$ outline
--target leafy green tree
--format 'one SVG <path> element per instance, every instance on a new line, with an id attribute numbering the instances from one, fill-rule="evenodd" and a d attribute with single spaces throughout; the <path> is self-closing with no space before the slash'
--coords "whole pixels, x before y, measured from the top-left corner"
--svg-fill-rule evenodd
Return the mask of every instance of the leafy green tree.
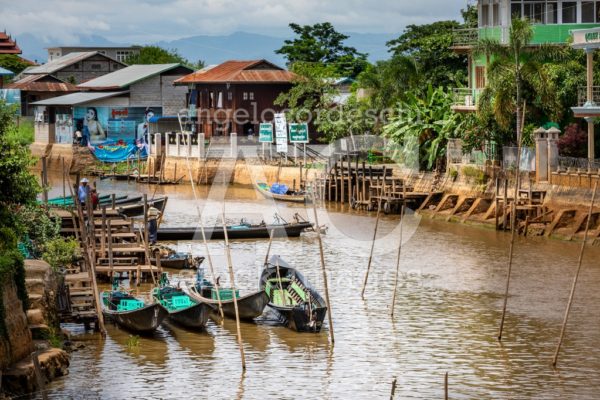
<path id="1" fill-rule="evenodd" d="M 289 91 L 281 93 L 274 102 L 275 105 L 286 107 L 288 110 L 288 117 L 291 121 L 298 122 L 306 122 L 313 121 L 316 117 L 317 112 L 330 106 L 338 92 L 334 85 L 334 78 L 337 77 L 336 70 L 333 66 L 328 66 L 318 63 L 295 62 L 290 69 L 298 75 Z"/>
<path id="2" fill-rule="evenodd" d="M 387 45 L 394 56 L 410 56 L 417 65 L 423 80 L 435 87 L 442 86 L 454 86 L 466 82 L 467 64 L 466 57 L 456 54 L 451 48 L 453 41 L 452 31 L 463 27 L 458 21 L 439 21 L 431 24 L 419 25 L 408 25 L 403 33 L 396 39 L 389 41 Z"/>
<path id="3" fill-rule="evenodd" d="M 297 36 L 293 39 L 284 41 L 284 45 L 274 52 L 285 56 L 289 66 L 299 62 L 310 63 L 318 63 L 326 65 L 333 66 L 340 76 L 350 77 L 354 78 L 369 65 L 366 60 L 367 54 L 358 52 L 354 47 L 346 46 L 343 42 L 349 37 L 336 31 L 331 23 L 325 22 L 312 25 L 301 25 L 294 23 L 290 23 L 289 26 Z"/>
<path id="4" fill-rule="evenodd" d="M 368 95 L 366 101 L 370 107 L 379 112 L 387 108 L 395 106 L 398 101 L 404 98 L 406 91 L 416 90 L 424 85 L 423 78 L 413 58 L 409 56 L 399 55 L 394 55 L 391 59 L 377 62 L 369 66 L 357 79 L 359 87 L 366 90 Z"/>
<path id="5" fill-rule="evenodd" d="M 31 65 L 27 62 L 17 55 L 11 54 L 4 54 L 0 56 L 0 67 L 7 69 L 17 74 L 18 74 Z"/>
<path id="6" fill-rule="evenodd" d="M 453 102 L 453 96 L 441 87 L 434 89 L 430 84 L 425 94 L 421 96 L 413 92 L 406 93 L 406 99 L 400 102 L 395 116 L 391 117 L 390 122 L 383 128 L 383 134 L 398 144 L 402 146 L 401 155 L 406 164 L 429 169 L 435 167 L 440 169 L 445 155 L 447 139 L 459 137 L 465 122 L 465 116 L 450 109 Z"/>
<path id="7" fill-rule="evenodd" d="M 141 47 L 139 54 L 131 54 L 125 61 L 125 63 L 130 65 L 137 64 L 159 64 L 178 63 L 194 69 L 202 69 L 205 65 L 204 61 L 199 60 L 195 63 L 188 60 L 179 54 L 176 49 L 165 49 L 158 46 L 154 46 L 145 46 Z"/>
<path id="8" fill-rule="evenodd" d="M 540 119 L 546 113 L 556 120 L 561 114 L 560 105 L 557 101 L 555 88 L 552 81 L 543 65 L 546 61 L 560 59 L 565 50 L 552 45 L 530 46 L 533 35 L 533 29 L 529 21 L 520 19 L 513 19 L 508 36 L 508 45 L 504 45 L 493 39 L 480 39 L 475 52 L 488 56 L 491 60 L 487 70 L 488 84 L 481 94 L 478 105 L 480 114 L 492 115 L 496 120 L 501 128 L 507 129 L 516 121 L 517 142 L 521 140 L 522 124 L 523 101 L 527 100 L 528 114 L 533 115 L 535 119 Z"/>
<path id="9" fill-rule="evenodd" d="M 323 140 L 329 142 L 352 135 L 360 135 L 367 134 L 374 131 L 379 120 L 377 115 L 372 113 L 372 109 L 369 108 L 366 103 L 359 101 L 354 94 L 349 97 L 345 103 L 325 108 L 319 111 L 316 119 L 315 124 L 319 132 L 323 134 Z"/>

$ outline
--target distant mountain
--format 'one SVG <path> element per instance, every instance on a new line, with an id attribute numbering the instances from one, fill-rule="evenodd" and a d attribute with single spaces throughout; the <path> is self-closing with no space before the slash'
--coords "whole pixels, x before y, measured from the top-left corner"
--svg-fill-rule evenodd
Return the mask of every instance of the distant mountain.
<path id="1" fill-rule="evenodd" d="M 204 60 L 207 65 L 220 63 L 226 60 L 235 59 L 267 59 L 283 67 L 286 59 L 274 52 L 282 46 L 285 38 L 245 32 L 236 32 L 229 35 L 200 35 L 169 41 L 162 41 L 155 44 L 167 49 L 177 49 L 180 54 L 191 61 Z M 95 35 L 80 35 L 72 41 L 67 43 L 48 42 L 30 34 L 23 34 L 18 37 L 18 43 L 23 51 L 23 57 L 40 62 L 45 62 L 47 58 L 46 48 L 56 46 L 80 45 L 85 46 L 116 46 L 129 44 L 113 42 L 101 36 Z M 399 35 L 395 34 L 380 34 L 346 33 L 349 37 L 345 44 L 355 47 L 358 51 L 368 53 L 370 61 L 385 59 L 389 57 L 385 43 Z"/>

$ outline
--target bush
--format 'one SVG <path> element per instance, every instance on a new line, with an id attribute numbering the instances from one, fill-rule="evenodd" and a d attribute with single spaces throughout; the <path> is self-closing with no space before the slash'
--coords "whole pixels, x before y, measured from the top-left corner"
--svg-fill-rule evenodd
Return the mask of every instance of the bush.
<path id="1" fill-rule="evenodd" d="M 42 259 L 50 264 L 50 265 L 55 272 L 64 267 L 71 265 L 80 255 L 79 245 L 76 239 L 72 238 L 64 238 L 60 237 L 50 241 L 45 244 Z"/>
<path id="2" fill-rule="evenodd" d="M 483 171 L 478 168 L 470 166 L 466 166 L 462 168 L 462 174 L 468 178 L 469 178 L 477 184 L 482 185 L 486 183 L 488 178 L 484 171 Z"/>
<path id="3" fill-rule="evenodd" d="M 558 142 L 559 156 L 583 158 L 587 157 L 587 132 L 581 129 L 580 126 L 574 123 L 567 126 L 564 133 L 560 138 Z"/>

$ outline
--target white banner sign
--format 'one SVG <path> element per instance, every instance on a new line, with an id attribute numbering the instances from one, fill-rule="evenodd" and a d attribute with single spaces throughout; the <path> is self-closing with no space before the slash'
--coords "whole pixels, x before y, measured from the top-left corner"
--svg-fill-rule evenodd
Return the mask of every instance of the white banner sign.
<path id="1" fill-rule="evenodd" d="M 276 148 L 278 153 L 287 153 L 288 149 L 288 145 L 287 124 L 285 114 L 281 113 L 278 114 L 274 114 L 275 130 Z"/>

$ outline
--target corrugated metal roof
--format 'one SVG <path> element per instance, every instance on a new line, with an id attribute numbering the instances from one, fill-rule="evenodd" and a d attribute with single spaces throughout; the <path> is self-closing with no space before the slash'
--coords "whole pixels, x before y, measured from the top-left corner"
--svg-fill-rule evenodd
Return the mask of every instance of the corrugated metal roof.
<path id="1" fill-rule="evenodd" d="M 115 89 L 124 88 L 136 82 L 173 69 L 182 66 L 177 63 L 172 63 L 170 64 L 160 64 L 138 65 L 133 65 L 99 77 L 80 84 L 78 86 L 79 88 L 86 89 Z"/>
<path id="2" fill-rule="evenodd" d="M 14 75 L 14 72 L 11 71 L 4 68 L 0 67 L 0 75 Z"/>
<path id="3" fill-rule="evenodd" d="M 51 74 L 75 63 L 84 60 L 100 53 L 96 51 L 91 51 L 89 52 L 76 52 L 70 53 L 49 62 L 40 66 L 28 70 L 24 73 L 31 74 Z M 108 56 L 102 55 L 104 57 L 109 58 Z"/>
<path id="4" fill-rule="evenodd" d="M 75 92 L 79 90 L 75 85 L 61 81 L 59 79 L 47 74 L 38 74 L 34 75 L 27 75 L 21 79 L 8 85 L 7 88 L 18 89 L 26 91 L 51 92 Z M 43 82 L 42 79 L 46 79 Z"/>
<path id="5" fill-rule="evenodd" d="M 82 92 L 74 93 L 66 95 L 31 103 L 33 105 L 41 105 L 45 106 L 54 105 L 68 106 L 81 104 L 98 100 L 106 98 L 113 97 L 121 95 L 128 93 L 128 91 L 122 91 L 120 92 Z"/>
<path id="6" fill-rule="evenodd" d="M 283 69 L 265 60 L 251 60 L 245 61 L 235 60 L 231 60 L 211 68 L 198 71 L 188 75 L 175 81 L 175 84 L 200 83 L 224 83 L 228 82 L 253 83 L 289 83 L 297 76 L 293 73 Z"/>

